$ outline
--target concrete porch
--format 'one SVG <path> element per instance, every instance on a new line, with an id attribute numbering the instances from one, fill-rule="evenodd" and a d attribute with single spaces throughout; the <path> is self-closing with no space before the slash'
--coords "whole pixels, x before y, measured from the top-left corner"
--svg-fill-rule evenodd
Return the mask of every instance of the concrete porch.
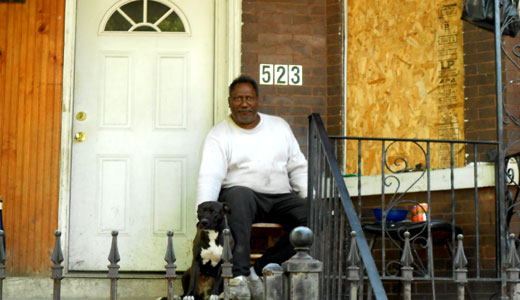
<path id="1" fill-rule="evenodd" d="M 164 276 L 158 275 L 122 274 L 118 282 L 118 300 L 154 300 L 159 297 L 164 297 L 167 293 L 167 282 Z M 110 298 L 110 280 L 104 275 L 96 275 L 67 276 L 62 280 L 61 295 L 61 300 L 104 300 Z M 53 296 L 53 280 L 49 277 L 8 277 L 3 282 L 3 300 L 51 300 Z M 175 284 L 175 295 L 182 293 L 180 277 L 178 274 Z"/>

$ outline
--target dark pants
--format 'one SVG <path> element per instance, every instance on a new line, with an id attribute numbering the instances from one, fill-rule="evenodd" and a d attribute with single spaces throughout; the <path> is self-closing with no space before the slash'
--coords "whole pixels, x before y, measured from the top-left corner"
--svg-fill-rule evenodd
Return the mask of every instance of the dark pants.
<path id="1" fill-rule="evenodd" d="M 233 276 L 245 275 L 246 277 L 250 272 L 250 241 L 252 224 L 262 222 L 281 224 L 284 228 L 285 233 L 274 246 L 266 250 L 263 256 L 255 261 L 254 269 L 257 274 L 261 276 L 263 267 L 270 263 L 276 263 L 280 264 L 296 254 L 289 240 L 289 235 L 292 229 L 298 226 L 307 226 L 307 209 L 306 201 L 298 196 L 296 193 L 278 194 L 264 194 L 255 192 L 247 187 L 237 186 L 226 189 L 222 189 L 219 196 L 219 201 L 227 203 L 230 208 L 230 213 L 228 216 L 228 222 L 235 241 L 235 247 L 233 253 Z"/>

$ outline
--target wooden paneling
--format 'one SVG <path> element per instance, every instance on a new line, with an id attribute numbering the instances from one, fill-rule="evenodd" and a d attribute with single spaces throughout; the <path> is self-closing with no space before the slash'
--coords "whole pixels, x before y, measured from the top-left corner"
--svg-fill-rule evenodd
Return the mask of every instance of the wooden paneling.
<path id="1" fill-rule="evenodd" d="M 461 0 L 393 1 L 365 0 L 367 1 L 348 1 L 348 41 L 347 134 L 353 136 L 441 139 L 464 139 L 464 82 L 461 9 Z M 417 147 L 397 144 L 393 146 L 394 151 L 388 158 L 406 157 L 411 167 L 419 163 L 425 166 L 424 156 Z M 381 172 L 381 146 L 374 145 L 374 150 L 369 150 L 368 146 L 363 149 L 364 157 L 363 174 Z M 448 167 L 450 162 L 449 147 L 432 146 L 432 168 Z M 464 163 L 463 149 L 457 145 L 455 149 L 455 163 L 459 165 Z M 356 172 L 357 157 L 353 155 L 348 163 L 349 167 L 348 172 Z M 357 144 L 353 143 L 347 147 L 357 152 Z"/>
<path id="2" fill-rule="evenodd" d="M 3 214 L 7 248 L 7 271 L 9 275 L 49 274 L 50 270 L 50 256 L 52 252 L 54 240 L 53 232 L 57 228 L 58 210 L 60 140 L 64 18 L 65 0 L 32 0 L 25 3 L 0 3 L 0 194 L 3 198 Z"/>

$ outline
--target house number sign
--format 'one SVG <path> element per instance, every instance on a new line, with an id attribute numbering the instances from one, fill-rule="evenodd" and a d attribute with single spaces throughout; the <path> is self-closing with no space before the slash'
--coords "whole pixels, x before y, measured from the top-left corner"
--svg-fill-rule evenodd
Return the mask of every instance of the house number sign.
<path id="1" fill-rule="evenodd" d="M 294 65 L 264 64 L 260 64 L 259 77 L 260 84 L 265 85 L 302 85 L 303 79 L 303 69 L 301 65 Z"/>

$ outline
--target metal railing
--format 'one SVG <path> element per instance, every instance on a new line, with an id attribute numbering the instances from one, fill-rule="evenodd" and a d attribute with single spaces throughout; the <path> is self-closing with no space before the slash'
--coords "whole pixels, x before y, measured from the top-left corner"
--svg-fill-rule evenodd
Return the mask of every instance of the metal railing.
<path id="1" fill-rule="evenodd" d="M 316 236 L 311 252 L 313 257 L 323 262 L 323 274 L 321 278 L 320 287 L 323 299 L 341 299 L 347 297 L 349 290 L 347 279 L 348 264 L 347 257 L 351 231 L 358 232 L 355 239 L 363 263 L 363 267 L 367 274 L 376 299 L 387 299 L 386 294 L 373 259 L 359 219 L 346 187 L 334 152 L 327 135 L 322 121 L 318 114 L 312 114 L 310 118 L 308 135 L 309 157 L 308 197 L 309 201 L 309 226 Z"/>
<path id="2" fill-rule="evenodd" d="M 510 188 L 517 188 L 509 193 L 511 199 L 506 206 L 509 218 L 506 227 L 499 217 L 504 206 L 499 204 L 496 181 L 499 173 L 497 150 L 499 142 L 489 141 L 376 138 L 327 136 L 320 115 L 310 115 L 309 139 L 309 194 L 310 226 L 317 239 L 312 249 L 313 256 L 323 262 L 324 270 L 320 285 L 324 299 L 346 299 L 353 282 L 348 280 L 352 257 L 348 250 L 355 240 L 362 258 L 360 280 L 356 288 L 357 299 L 370 299 L 373 295 L 379 300 L 391 295 L 399 299 L 423 295 L 432 300 L 458 290 L 458 297 L 503 296 L 514 292 L 520 264 L 517 259 L 516 242 L 510 233 L 509 222 L 515 216 L 520 216 L 519 207 L 520 190 L 511 163 L 506 174 Z M 410 211 L 415 207 L 426 218 L 415 222 L 391 220 L 393 210 L 400 209 Z M 392 281 L 404 287 L 400 292 L 385 293 L 381 281 Z M 449 166 L 440 168 L 438 159 L 432 165 L 432 157 L 440 157 L 434 151 L 443 151 L 444 156 L 448 148 Z M 367 160 L 379 167 L 377 174 L 362 174 Z M 415 148 L 415 160 L 412 164 L 401 150 Z M 422 294 L 419 287 L 411 291 L 412 277 L 415 285 L 428 285 Z M 380 221 L 376 220 L 371 210 L 381 208 Z M 397 154 L 392 152 L 399 144 L 409 144 L 409 148 L 401 147 Z M 518 164 L 519 155 L 507 157 Z M 421 154 L 421 162 L 417 164 L 417 153 Z M 343 160 L 341 170 L 336 157 Z M 358 233 L 354 240 L 351 235 L 352 230 Z M 508 242 L 505 248 L 502 243 L 504 239 Z M 482 292 L 482 286 L 486 286 L 487 292 Z M 462 232 L 464 236 L 464 250 L 462 243 Z M 349 195 L 348 184 L 353 192 Z M 352 170 L 356 172 L 343 174 Z"/>
<path id="3" fill-rule="evenodd" d="M 61 244 L 61 231 L 55 230 L 55 243 L 53 252 L 50 260 L 54 263 L 51 267 L 52 271 L 51 279 L 53 280 L 53 293 L 52 300 L 61 300 L 61 290 L 62 280 L 64 279 L 62 262 L 64 261 Z M 107 260 L 111 263 L 106 267 L 108 268 L 107 277 L 110 282 L 110 300 L 117 300 L 118 295 L 119 265 L 120 258 L 117 239 L 118 235 L 118 231 L 112 231 L 112 237 L 110 249 Z M 168 242 L 164 259 L 166 261 L 165 270 L 165 280 L 166 278 L 165 291 L 167 296 L 163 299 L 172 300 L 179 300 L 180 298 L 174 295 L 174 282 L 176 278 L 176 267 L 175 263 L 176 259 L 173 246 L 173 231 L 167 231 Z M 3 238 L 4 232 L 0 229 L 0 300 L 3 298 L 2 288 L 3 286 L 3 281 L 6 277 L 5 270 L 5 256 Z"/>
<path id="4" fill-rule="evenodd" d="M 495 254 L 501 252 L 500 235 L 495 234 L 501 226 L 494 221 L 499 208 L 494 200 L 496 175 L 495 164 L 482 163 L 490 160 L 485 153 L 493 153 L 499 142 L 419 139 L 365 138 L 361 137 L 330 137 L 335 151 L 339 153 L 346 148 L 346 161 L 355 163 L 354 167 L 347 164 L 346 169 L 358 170 L 347 178 L 357 189 L 355 197 L 358 216 L 363 222 L 363 228 L 370 237 L 370 248 L 374 247 L 379 255 L 375 256 L 382 280 L 402 280 L 399 271 L 403 265 L 399 254 L 404 251 L 405 231 L 409 232 L 410 249 L 415 282 L 430 282 L 431 287 L 427 289 L 433 300 L 437 298 L 436 281 L 456 283 L 456 264 L 455 264 L 457 236 L 463 233 L 467 237 L 466 248 L 470 250 L 468 276 L 468 281 L 497 282 L 502 281 L 503 275 L 499 263 L 489 266 L 489 251 L 493 252 L 492 260 L 497 261 Z M 449 167 L 436 170 L 432 168 L 433 149 L 439 150 L 449 148 Z M 409 212 L 415 209 L 426 218 L 415 222 L 392 220 L 392 213 L 399 209 Z M 380 173 L 376 175 L 364 175 L 362 171 L 367 159 L 378 161 Z M 423 156 L 420 162 L 410 163 L 402 149 L 408 149 L 402 144 L 407 144 Z M 470 153 L 459 166 L 466 166 L 456 174 L 456 153 Z M 375 220 L 372 209 L 381 209 L 381 220 Z M 402 148 L 395 153 L 391 150 L 400 144 Z M 366 152 L 373 154 L 378 149 L 377 155 L 367 157 Z M 487 188 L 488 192 L 483 194 L 482 190 Z M 487 252 L 485 257 L 483 247 Z"/>

